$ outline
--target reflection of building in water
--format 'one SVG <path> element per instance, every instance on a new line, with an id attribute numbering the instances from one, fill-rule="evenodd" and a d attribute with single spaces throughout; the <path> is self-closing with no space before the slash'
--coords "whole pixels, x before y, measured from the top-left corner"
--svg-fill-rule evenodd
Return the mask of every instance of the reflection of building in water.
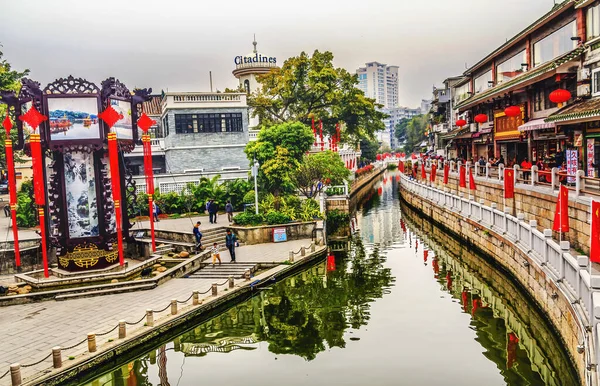
<path id="1" fill-rule="evenodd" d="M 486 350 L 486 356 L 497 364 L 508 384 L 527 384 L 527 380 L 540 379 L 540 384 L 555 385 L 578 384 L 572 367 L 566 354 L 542 315 L 534 311 L 535 307 L 521 292 L 511 280 L 500 273 L 488 275 L 497 270 L 481 258 L 469 252 L 458 242 L 431 225 L 427 225 L 428 233 L 419 232 L 419 246 L 433 251 L 436 257 L 436 264 L 432 264 L 433 273 L 440 285 L 442 291 L 450 292 L 453 298 L 459 300 L 464 311 L 472 316 L 471 324 L 477 335 L 477 340 Z M 403 219 L 412 229 L 417 229 L 412 221 L 413 212 Z M 453 256 L 460 255 L 460 260 Z M 425 220 L 417 219 L 424 224 Z"/>

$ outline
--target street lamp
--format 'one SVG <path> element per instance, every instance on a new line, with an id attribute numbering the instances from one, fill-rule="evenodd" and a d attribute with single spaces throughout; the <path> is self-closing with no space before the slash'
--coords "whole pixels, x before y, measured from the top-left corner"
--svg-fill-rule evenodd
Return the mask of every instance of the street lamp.
<path id="1" fill-rule="evenodd" d="M 258 201 L 258 196 L 257 179 L 259 164 L 255 157 L 254 159 L 254 163 L 252 167 L 252 175 L 254 178 L 255 201 L 255 214 L 257 215 L 259 214 Z"/>

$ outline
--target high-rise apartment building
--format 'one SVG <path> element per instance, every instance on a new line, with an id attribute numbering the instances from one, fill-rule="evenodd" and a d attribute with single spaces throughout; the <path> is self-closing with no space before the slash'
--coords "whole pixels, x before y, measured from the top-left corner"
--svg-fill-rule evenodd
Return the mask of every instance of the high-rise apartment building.
<path id="1" fill-rule="evenodd" d="M 377 62 L 370 62 L 356 71 L 359 79 L 359 88 L 364 92 L 367 97 L 375 99 L 377 103 L 382 105 L 386 108 L 393 108 L 398 106 L 398 96 L 399 92 L 398 77 L 398 66 L 391 65 L 391 66 Z"/>

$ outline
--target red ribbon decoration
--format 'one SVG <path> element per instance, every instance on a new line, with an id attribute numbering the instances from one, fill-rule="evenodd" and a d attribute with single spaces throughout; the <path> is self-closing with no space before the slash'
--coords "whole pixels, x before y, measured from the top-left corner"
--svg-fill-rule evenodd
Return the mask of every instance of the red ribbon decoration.
<path id="1" fill-rule="evenodd" d="M 323 132 L 323 125 L 321 120 L 319 120 L 320 132 L 321 152 L 322 151 L 324 151 Z"/>
<path id="2" fill-rule="evenodd" d="M 49 278 L 47 251 L 46 228 L 44 207 L 46 202 L 43 163 L 43 159 L 40 134 L 35 132 L 40 124 L 48 119 L 45 115 L 39 113 L 33 105 L 25 114 L 20 116 L 19 119 L 27 123 L 35 131 L 30 136 L 30 143 L 32 162 L 35 203 L 39 206 L 38 210 L 42 247 L 42 256 L 44 272 L 44 277 Z"/>
<path id="3" fill-rule="evenodd" d="M 17 201 L 16 182 L 14 164 L 14 160 L 12 142 L 10 138 L 10 129 L 13 128 L 7 110 L 7 115 L 3 122 L 3 126 L 6 132 L 5 147 L 6 157 L 6 161 L 8 172 L 9 206 L 10 205 L 12 225 L 14 244 L 16 267 L 20 267 L 21 263 L 18 236 L 18 230 L 16 218 Z"/>
<path id="4" fill-rule="evenodd" d="M 144 158 L 144 169 L 146 180 L 146 193 L 148 196 L 149 211 L 150 219 L 150 224 L 152 247 L 154 253 L 156 249 L 154 224 L 153 211 L 153 205 L 154 183 L 152 165 L 151 138 L 148 132 L 149 128 L 157 122 L 151 119 L 144 113 L 138 120 L 137 124 L 143 132 L 142 139 Z"/>
<path id="5" fill-rule="evenodd" d="M 116 221 L 117 239 L 120 266 L 124 265 L 122 225 L 121 192 L 120 180 L 119 159 L 116 133 L 110 132 L 107 137 L 111 179 L 113 199 L 114 203 Z M 110 130 L 116 122 L 124 117 L 120 114 L 110 105 L 105 110 L 98 115 L 108 126 Z"/>

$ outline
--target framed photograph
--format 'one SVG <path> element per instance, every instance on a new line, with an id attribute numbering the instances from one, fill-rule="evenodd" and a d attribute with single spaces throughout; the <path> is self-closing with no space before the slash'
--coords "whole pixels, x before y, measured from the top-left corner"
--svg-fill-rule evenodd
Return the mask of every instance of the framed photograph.
<path id="1" fill-rule="evenodd" d="M 80 141 L 101 140 L 102 138 L 98 116 L 99 110 L 99 99 L 95 96 L 47 96 L 48 123 L 50 138 L 50 142 L 75 141 Z"/>
<path id="2" fill-rule="evenodd" d="M 89 153 L 77 152 L 69 152 L 63 154 L 64 166 L 65 196 L 69 238 L 86 238 L 99 236 L 99 216 L 94 161 L 93 155 Z"/>
<path id="3" fill-rule="evenodd" d="M 112 98 L 109 101 L 114 110 L 121 114 L 123 118 L 116 122 L 113 128 L 114 131 L 117 135 L 117 140 L 124 140 L 133 141 L 133 124 L 132 117 L 131 102 Z"/>

